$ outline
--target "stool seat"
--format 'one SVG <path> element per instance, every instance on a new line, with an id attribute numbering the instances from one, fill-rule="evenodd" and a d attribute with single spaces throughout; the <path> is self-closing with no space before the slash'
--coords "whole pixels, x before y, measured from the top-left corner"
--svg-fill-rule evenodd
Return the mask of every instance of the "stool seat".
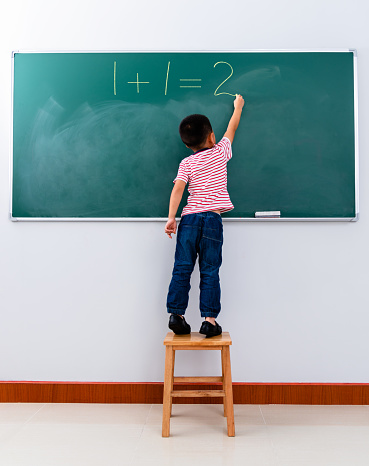
<path id="1" fill-rule="evenodd" d="M 169 437 L 170 433 L 170 419 L 172 408 L 172 397 L 223 397 L 224 414 L 227 418 L 227 428 L 228 436 L 235 436 L 231 367 L 230 360 L 230 346 L 232 342 L 229 332 L 224 332 L 220 335 L 209 338 L 197 332 L 193 332 L 186 335 L 177 335 L 172 332 L 168 332 L 164 340 L 164 344 L 166 347 L 165 368 L 164 385 L 162 437 Z M 214 377 L 174 377 L 175 351 L 180 350 L 221 350 L 222 376 Z M 222 383 L 222 390 L 174 390 L 173 383 Z"/>
<path id="2" fill-rule="evenodd" d="M 179 346 L 183 346 L 187 349 L 193 349 L 192 346 L 197 346 L 204 347 L 207 349 L 211 349 L 208 347 L 218 346 L 231 345 L 232 343 L 229 332 L 224 332 L 220 335 L 208 338 L 204 335 L 197 332 L 192 332 L 186 335 L 177 335 L 172 332 L 168 332 L 164 340 L 164 345 L 170 345 L 175 347 Z"/>

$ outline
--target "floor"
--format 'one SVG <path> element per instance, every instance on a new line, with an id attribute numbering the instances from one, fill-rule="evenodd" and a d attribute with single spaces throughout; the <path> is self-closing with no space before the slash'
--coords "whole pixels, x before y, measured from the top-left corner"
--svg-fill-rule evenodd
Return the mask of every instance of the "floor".
<path id="1" fill-rule="evenodd" d="M 171 419 L 171 438 L 161 438 L 162 405 L 72 404 L 4 404 L 0 405 L 0 466 L 47 466 L 122 465 L 127 466 L 153 465 L 169 466 L 196 465 L 228 466 L 232 465 L 269 466 L 308 465 L 321 466 L 369 466 L 369 406 L 244 405 L 235 405 L 236 436 L 230 439 L 226 434 L 226 420 L 222 417 L 222 405 L 173 405 L 173 415 Z"/>

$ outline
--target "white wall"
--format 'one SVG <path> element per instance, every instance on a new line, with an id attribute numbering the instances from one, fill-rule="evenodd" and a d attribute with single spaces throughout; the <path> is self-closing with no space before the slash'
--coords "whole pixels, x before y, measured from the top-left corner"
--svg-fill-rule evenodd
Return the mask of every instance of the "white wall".
<path id="1" fill-rule="evenodd" d="M 369 382 L 368 360 L 369 348 L 369 270 L 368 162 L 369 60 L 368 8 L 366 0 L 307 0 L 211 1 L 189 0 L 182 2 L 167 0 L 130 2 L 81 0 L 12 0 L 0 18 L 0 327 L 0 380 L 101 381 L 163 381 L 164 351 L 162 341 L 167 331 L 166 292 L 170 278 L 175 244 L 163 234 L 164 223 L 12 223 L 8 220 L 9 166 L 11 95 L 11 50 L 147 50 L 321 49 L 354 48 L 358 49 L 359 81 L 360 180 L 361 216 L 359 223 L 225 223 L 224 263 L 222 269 L 223 311 L 218 321 L 231 333 L 234 343 L 232 351 L 233 381 L 273 382 Z M 178 355 L 177 374 L 216 374 L 220 366 L 217 355 L 187 353 Z M 197 307 L 199 277 L 196 271 L 187 319 L 197 331 L 201 323 Z"/>

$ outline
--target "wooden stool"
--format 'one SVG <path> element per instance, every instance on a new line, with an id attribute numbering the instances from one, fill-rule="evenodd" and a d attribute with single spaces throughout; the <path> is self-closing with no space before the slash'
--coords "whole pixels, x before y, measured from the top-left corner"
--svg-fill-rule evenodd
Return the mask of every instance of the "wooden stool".
<path id="1" fill-rule="evenodd" d="M 235 436 L 233 401 L 230 354 L 230 347 L 232 341 L 228 332 L 224 332 L 218 336 L 207 338 L 203 335 L 196 332 L 186 335 L 176 335 L 169 331 L 164 341 L 166 348 L 163 404 L 162 437 L 169 437 L 170 433 L 170 419 L 172 408 L 172 397 L 223 397 L 224 410 L 224 414 L 227 418 L 227 426 L 228 436 Z M 222 377 L 174 377 L 175 351 L 180 350 L 221 350 L 222 373 Z M 223 390 L 173 390 L 173 382 L 185 383 L 187 382 L 210 383 L 215 383 L 222 382 Z"/>

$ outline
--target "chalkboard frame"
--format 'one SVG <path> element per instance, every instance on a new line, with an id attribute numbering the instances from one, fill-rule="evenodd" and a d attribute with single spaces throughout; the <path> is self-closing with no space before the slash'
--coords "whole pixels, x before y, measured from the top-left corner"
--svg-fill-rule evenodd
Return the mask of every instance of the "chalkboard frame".
<path id="1" fill-rule="evenodd" d="M 11 120 L 13 129 L 14 108 L 14 56 L 18 53 L 28 54 L 57 53 L 68 53 L 72 54 L 76 53 L 130 53 L 134 54 L 147 53 L 242 53 L 349 53 L 353 53 L 354 116 L 355 162 L 355 217 L 310 217 L 306 218 L 302 217 L 291 218 L 279 217 L 266 218 L 260 217 L 239 217 L 224 218 L 223 221 L 230 222 L 346 222 L 355 222 L 359 220 L 359 146 L 358 123 L 358 84 L 357 61 L 357 49 L 266 49 L 258 50 L 254 49 L 248 50 L 240 49 L 242 50 L 59 50 L 55 51 L 51 50 L 20 50 L 12 51 L 11 58 Z M 9 219 L 13 222 L 123 222 L 163 222 L 168 219 L 165 217 L 120 217 L 114 218 L 50 217 L 14 217 L 12 213 L 13 198 L 13 131 L 12 129 L 10 137 L 10 165 L 9 174 L 10 178 L 9 211 Z"/>

